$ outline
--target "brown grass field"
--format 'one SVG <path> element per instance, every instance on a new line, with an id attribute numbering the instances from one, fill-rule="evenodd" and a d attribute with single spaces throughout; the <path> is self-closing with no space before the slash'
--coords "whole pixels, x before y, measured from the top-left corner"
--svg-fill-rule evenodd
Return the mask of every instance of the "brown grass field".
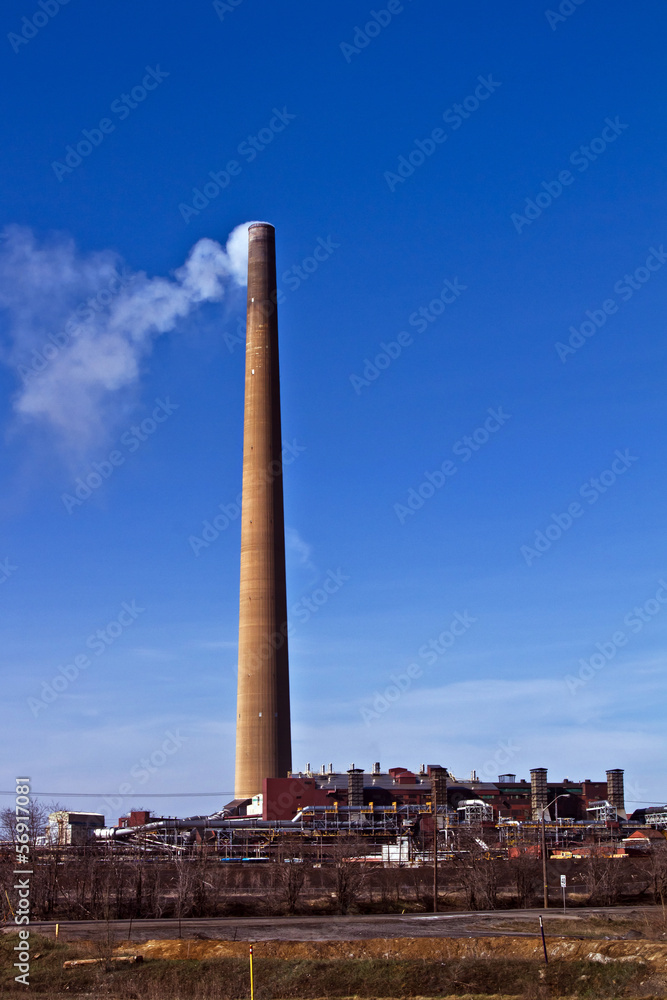
<path id="1" fill-rule="evenodd" d="M 546 922 L 549 965 L 545 964 L 540 940 L 534 936 L 534 922 L 527 926 L 530 936 L 517 920 L 507 923 L 506 936 L 404 938 L 339 941 L 263 941 L 253 944 L 256 1000 L 317 1000 L 321 998 L 467 998 L 539 1000 L 543 998 L 667 998 L 667 945 L 661 912 L 653 916 L 590 917 Z M 118 1000 L 231 1000 L 250 997 L 248 942 L 186 937 L 174 940 L 154 940 L 137 944 L 119 941 L 59 941 L 31 933 L 30 992 L 46 1000 L 68 997 L 97 997 Z M 14 997 L 27 987 L 14 982 L 15 933 L 0 934 L 0 997 Z M 96 964 L 63 969 L 65 960 L 95 958 Z M 140 955 L 144 961 L 120 966 L 113 958 L 122 955 Z M 503 919 L 500 913 L 492 931 L 504 933 Z"/>

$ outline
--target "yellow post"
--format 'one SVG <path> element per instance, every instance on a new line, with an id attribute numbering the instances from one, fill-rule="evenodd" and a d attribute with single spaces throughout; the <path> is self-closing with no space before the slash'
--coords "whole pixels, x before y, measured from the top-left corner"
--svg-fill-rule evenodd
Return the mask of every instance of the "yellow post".
<path id="1" fill-rule="evenodd" d="M 56 923 L 55 928 L 55 937 L 57 940 L 59 933 L 59 923 Z"/>
<path id="2" fill-rule="evenodd" d="M 250 944 L 249 954 L 250 966 L 250 976 L 251 996 L 251 1000 L 254 1000 L 254 989 L 253 966 L 253 948 Z"/>

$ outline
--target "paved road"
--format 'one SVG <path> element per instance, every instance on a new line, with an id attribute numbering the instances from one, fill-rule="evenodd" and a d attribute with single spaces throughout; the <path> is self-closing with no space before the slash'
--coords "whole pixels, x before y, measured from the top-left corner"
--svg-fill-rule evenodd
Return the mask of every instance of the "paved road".
<path id="1" fill-rule="evenodd" d="M 581 908 L 566 911 L 554 909 L 475 911 L 437 914 L 399 915 L 286 917 L 264 918 L 188 918 L 181 921 L 180 936 L 191 938 L 199 935 L 220 940 L 249 940 L 315 941 L 407 937 L 470 937 L 483 935 L 504 936 L 515 934 L 510 927 L 504 930 L 490 930 L 489 926 L 499 921 L 530 920 L 537 926 L 540 914 L 559 921 L 587 915 L 606 915 L 618 917 L 642 916 L 646 913 L 659 913 L 659 907 L 635 907 Z M 117 942 L 129 939 L 131 922 L 127 920 L 112 920 L 108 924 L 104 921 L 64 921 L 59 923 L 61 939 L 103 939 L 109 935 Z M 179 937 L 179 921 L 175 919 L 132 920 L 131 940 L 171 939 Z M 55 922 L 33 922 L 30 926 L 33 931 L 51 936 L 55 934 Z M 1 929 L 7 933 L 16 929 L 12 924 Z"/>

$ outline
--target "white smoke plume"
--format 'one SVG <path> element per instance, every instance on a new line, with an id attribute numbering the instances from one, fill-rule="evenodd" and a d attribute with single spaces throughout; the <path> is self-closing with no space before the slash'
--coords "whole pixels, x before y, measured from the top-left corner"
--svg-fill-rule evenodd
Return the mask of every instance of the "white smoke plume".
<path id="1" fill-rule="evenodd" d="M 49 427 L 68 450 L 83 453 L 103 437 L 108 414 L 122 393 L 135 388 L 155 338 L 172 330 L 201 303 L 222 301 L 228 288 L 247 284 L 247 232 L 250 222 L 234 228 L 225 247 L 210 239 L 201 239 L 193 246 L 184 264 L 169 279 L 127 270 L 118 254 L 108 250 L 85 255 L 78 252 L 72 240 L 60 234 L 40 244 L 30 228 L 8 226 L 0 247 L 0 359 L 19 373 L 22 383 L 12 403 L 17 417 Z"/>

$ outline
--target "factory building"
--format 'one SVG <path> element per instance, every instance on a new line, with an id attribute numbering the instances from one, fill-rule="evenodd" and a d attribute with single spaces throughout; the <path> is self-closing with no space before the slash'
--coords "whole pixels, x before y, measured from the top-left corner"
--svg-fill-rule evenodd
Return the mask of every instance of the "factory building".
<path id="1" fill-rule="evenodd" d="M 383 808 L 413 806 L 425 810 L 431 807 L 433 782 L 436 774 L 446 770 L 439 765 L 422 765 L 416 772 L 404 767 L 391 767 L 384 773 L 377 761 L 369 771 L 352 766 L 347 772 L 335 772 L 332 764 L 324 765 L 315 773 L 308 764 L 304 771 L 292 773 L 286 778 L 264 778 L 262 794 L 230 803 L 227 808 L 232 815 L 255 817 L 267 821 L 291 820 L 305 808 L 314 807 L 333 810 Z M 531 772 L 531 781 L 516 778 L 514 774 L 499 775 L 496 782 L 482 781 L 473 772 L 468 780 L 459 780 L 450 772 L 440 793 L 439 807 L 453 814 L 459 813 L 467 822 L 474 813 L 490 823 L 505 820 L 522 822 L 539 821 L 544 808 L 546 820 L 567 819 L 582 821 L 592 819 L 625 818 L 623 795 L 623 770 L 607 771 L 608 781 L 592 781 L 588 778 L 578 782 L 566 778 L 557 782 L 549 780 L 546 769 L 538 767 Z"/>
<path id="2" fill-rule="evenodd" d="M 606 781 L 549 781 L 545 767 L 532 768 L 529 781 L 512 774 L 499 775 L 497 781 L 480 781 L 473 771 L 469 780 L 459 780 L 439 765 L 422 765 L 418 771 L 396 766 L 383 773 L 378 762 L 368 771 L 353 765 L 341 773 L 324 764 L 316 774 L 308 764 L 303 772 L 292 772 L 286 586 L 275 229 L 270 223 L 256 222 L 248 228 L 247 316 L 241 529 L 240 593 L 235 797 L 218 816 L 268 823 L 289 823 L 306 813 L 346 811 L 350 823 L 362 815 L 402 810 L 406 816 L 432 810 L 469 823 L 535 823 L 543 820 L 604 821 L 625 819 L 622 769 L 608 770 Z"/>
<path id="3" fill-rule="evenodd" d="M 502 773 L 495 781 L 481 780 L 473 770 L 468 779 L 460 779 L 441 765 L 422 764 L 417 771 L 398 765 L 383 771 L 380 762 L 336 772 L 332 764 L 292 771 L 279 370 L 275 230 L 269 223 L 253 223 L 248 230 L 247 322 L 241 528 L 240 591 L 235 799 L 212 815 L 185 817 L 154 817 L 146 810 L 134 810 L 107 829 L 102 815 L 61 811 L 50 814 L 45 846 L 80 846 L 93 838 L 110 846 L 180 856 L 197 848 L 217 852 L 225 860 L 269 860 L 268 850 L 283 838 L 302 837 L 305 846 L 317 844 L 320 856 L 338 836 L 364 837 L 369 843 L 371 860 L 400 863 L 440 855 L 441 840 L 448 858 L 456 855 L 450 841 L 465 840 L 473 827 L 497 835 L 498 848 L 510 858 L 518 843 L 536 849 L 540 831 L 545 844 L 562 852 L 564 842 L 580 845 L 617 837 L 622 826 L 628 852 L 645 852 L 665 839 L 657 830 L 667 827 L 667 808 L 641 810 L 642 816 L 626 818 L 622 769 L 608 769 L 605 781 L 551 781 L 545 767 L 532 768 L 528 779 Z M 475 832 L 474 837 L 490 857 L 487 843 Z M 659 829 L 635 830 L 638 822 Z"/>
<path id="4" fill-rule="evenodd" d="M 105 818 L 103 814 L 74 812 L 62 810 L 49 813 L 45 840 L 46 844 L 57 846 L 84 846 L 93 839 L 95 830 L 105 828 Z"/>

